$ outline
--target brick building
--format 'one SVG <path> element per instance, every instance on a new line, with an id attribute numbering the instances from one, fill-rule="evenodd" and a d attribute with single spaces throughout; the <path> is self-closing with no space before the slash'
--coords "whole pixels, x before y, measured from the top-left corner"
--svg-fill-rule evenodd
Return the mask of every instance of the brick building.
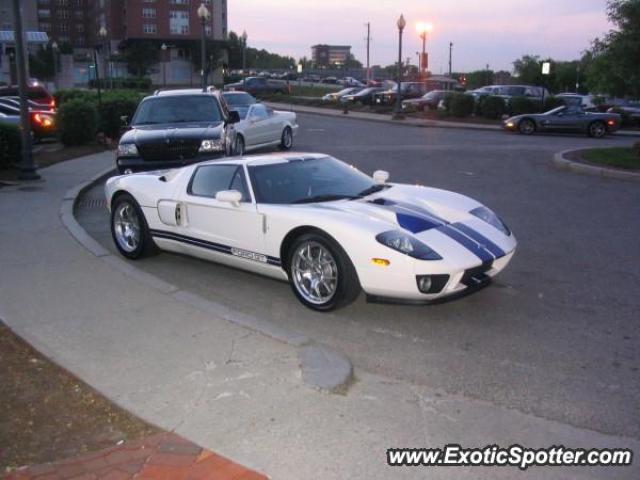
<path id="1" fill-rule="evenodd" d="M 333 45 L 319 44 L 311 47 L 312 51 L 312 59 L 313 63 L 316 68 L 323 68 L 344 65 L 350 57 L 351 53 L 351 46 L 343 46 Z"/>

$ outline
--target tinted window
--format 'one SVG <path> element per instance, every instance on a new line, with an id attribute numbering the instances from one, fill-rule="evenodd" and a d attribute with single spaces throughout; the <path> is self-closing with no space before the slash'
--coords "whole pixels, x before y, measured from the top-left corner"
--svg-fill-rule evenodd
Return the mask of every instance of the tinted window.
<path id="1" fill-rule="evenodd" d="M 142 125 L 168 123 L 209 122 L 217 122 L 222 121 L 222 116 L 218 103 L 213 96 L 207 95 L 176 95 L 150 98 L 141 103 L 132 121 L 132 125 Z"/>
<path id="2" fill-rule="evenodd" d="M 245 107 L 256 103 L 256 99 L 248 93 L 226 93 L 222 95 L 230 107 L 238 107 L 240 106 Z"/>
<path id="3" fill-rule="evenodd" d="M 354 197 L 374 185 L 373 180 L 359 171 L 332 157 L 324 157 L 319 159 L 299 160 L 291 160 L 286 163 L 250 166 L 249 170 L 257 202 L 271 204 L 287 204 L 298 203 L 318 197 L 326 196 L 330 199 L 338 199 L 333 197 Z"/>
<path id="4" fill-rule="evenodd" d="M 236 190 L 242 193 L 243 201 L 248 201 L 249 197 L 242 167 L 238 165 L 205 165 L 197 168 L 191 181 L 189 188 L 188 193 L 192 195 L 214 198 L 218 192 L 228 190 Z"/>
<path id="5" fill-rule="evenodd" d="M 251 117 L 254 118 L 261 119 L 265 119 L 269 116 L 267 108 L 263 105 L 255 105 L 252 109 Z"/>

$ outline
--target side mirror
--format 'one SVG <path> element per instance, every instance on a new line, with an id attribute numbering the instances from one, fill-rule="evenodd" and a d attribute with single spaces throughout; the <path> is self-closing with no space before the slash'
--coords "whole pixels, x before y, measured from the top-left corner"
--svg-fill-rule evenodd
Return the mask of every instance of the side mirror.
<path id="1" fill-rule="evenodd" d="M 220 191 L 216 194 L 215 199 L 221 202 L 231 203 L 233 206 L 238 207 L 242 199 L 242 193 L 236 190 L 226 190 L 224 191 Z"/>
<path id="2" fill-rule="evenodd" d="M 233 110 L 229 112 L 229 123 L 236 123 L 240 122 L 240 117 L 238 111 Z"/>
<path id="3" fill-rule="evenodd" d="M 375 183 L 378 184 L 385 184 L 389 178 L 389 172 L 382 170 L 378 170 L 374 172 L 373 177 Z"/>

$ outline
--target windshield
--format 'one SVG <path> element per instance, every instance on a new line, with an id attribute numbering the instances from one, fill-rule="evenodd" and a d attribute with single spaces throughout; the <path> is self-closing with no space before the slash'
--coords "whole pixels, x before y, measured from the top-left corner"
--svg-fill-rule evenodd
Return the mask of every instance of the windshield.
<path id="1" fill-rule="evenodd" d="M 212 96 L 206 95 L 178 95 L 172 96 L 149 98 L 141 103 L 132 121 L 132 125 L 146 125 L 168 123 L 211 122 L 218 122 L 222 121 L 222 116 L 217 102 Z"/>
<path id="2" fill-rule="evenodd" d="M 567 109 L 567 107 L 565 106 L 560 106 L 546 112 L 545 113 L 545 114 L 550 115 L 558 113 Z"/>
<path id="3" fill-rule="evenodd" d="M 248 93 L 224 93 L 223 96 L 225 100 L 230 107 L 236 107 L 241 106 L 246 107 L 256 103 L 256 99 Z"/>
<path id="4" fill-rule="evenodd" d="M 369 193 L 373 193 L 372 187 L 378 187 L 371 178 L 354 168 L 332 157 L 323 157 L 315 159 L 303 160 L 299 159 L 291 160 L 285 163 L 249 166 L 249 172 L 257 202 L 268 204 L 283 204 L 308 203 L 353 198 Z"/>

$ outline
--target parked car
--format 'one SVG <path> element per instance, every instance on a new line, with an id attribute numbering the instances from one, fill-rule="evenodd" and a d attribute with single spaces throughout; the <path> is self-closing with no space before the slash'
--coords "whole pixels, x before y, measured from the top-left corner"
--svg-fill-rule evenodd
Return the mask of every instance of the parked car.
<path id="1" fill-rule="evenodd" d="M 336 84 L 338 83 L 338 79 L 337 78 L 332 76 L 327 76 L 329 77 L 322 78 L 320 81 L 320 83 L 329 84 Z"/>
<path id="2" fill-rule="evenodd" d="M 54 111 L 56 106 L 54 98 L 44 86 L 38 84 L 36 85 L 29 85 L 27 88 L 27 98 L 36 104 L 38 110 L 45 111 Z M 0 98 L 9 97 L 14 97 L 19 98 L 19 90 L 17 86 L 7 86 L 3 87 L 0 87 Z"/>
<path id="3" fill-rule="evenodd" d="M 36 141 L 46 138 L 55 136 L 57 132 L 56 112 L 46 109 L 41 109 L 41 104 L 28 100 L 30 125 L 33 139 Z M 6 123 L 20 125 L 20 101 L 18 97 L 0 97 L 0 123 Z"/>
<path id="4" fill-rule="evenodd" d="M 116 165 L 119 173 L 131 173 L 139 171 L 172 168 L 232 154 L 235 141 L 235 131 L 232 125 L 240 120 L 237 112 L 228 110 L 226 103 L 217 91 L 202 92 L 198 89 L 160 91 L 142 100 L 120 139 L 116 157 Z"/>
<path id="5" fill-rule="evenodd" d="M 444 99 L 446 95 L 451 92 L 444 90 L 433 90 L 420 97 L 412 99 L 403 100 L 402 104 L 404 109 L 410 106 L 418 110 L 423 110 L 429 109 L 433 110 L 437 109 L 439 102 Z"/>
<path id="6" fill-rule="evenodd" d="M 275 93 L 281 93 L 285 94 L 288 93 L 287 85 L 281 82 L 275 81 L 271 81 L 262 77 L 248 77 L 245 79 L 238 82 L 228 84 L 224 86 L 224 91 L 244 91 L 253 95 Z"/>
<path id="7" fill-rule="evenodd" d="M 555 95 L 555 97 L 563 100 L 567 106 L 579 107 L 585 110 L 596 110 L 597 106 L 594 102 L 596 97 L 593 95 L 582 95 L 574 93 L 561 93 Z"/>
<path id="8" fill-rule="evenodd" d="M 362 82 L 352 77 L 345 77 L 341 79 L 336 82 L 344 86 L 359 87 L 363 87 L 364 85 Z"/>
<path id="9" fill-rule="evenodd" d="M 423 96 L 428 90 L 427 84 L 420 82 L 402 82 L 401 89 L 401 95 L 403 99 L 417 98 Z M 397 85 L 390 89 L 379 92 L 374 95 L 374 103 L 377 105 L 391 105 L 395 103 L 398 89 L 397 90 Z"/>
<path id="10" fill-rule="evenodd" d="M 296 113 L 285 111 L 276 111 L 260 103 L 254 103 L 249 106 L 247 110 L 240 113 L 240 122 L 235 125 L 236 137 L 233 151 L 234 155 L 242 155 L 246 152 L 266 147 L 277 146 L 282 150 L 290 150 L 293 145 L 293 139 L 298 130 L 297 118 Z"/>
<path id="11" fill-rule="evenodd" d="M 528 135 L 538 132 L 580 132 L 596 138 L 602 138 L 608 133 L 612 133 L 619 129 L 621 124 L 621 116 L 617 114 L 607 113 L 586 112 L 578 107 L 561 106 L 547 112 L 539 114 L 527 114 L 511 117 L 504 121 L 503 126 L 507 131 L 517 131 L 522 134 Z"/>
<path id="12" fill-rule="evenodd" d="M 128 259 L 137 259 L 153 253 L 156 248 L 196 256 L 289 282 L 294 294 L 309 309 L 325 312 L 352 303 L 362 290 L 371 297 L 422 303 L 474 290 L 485 285 L 509 264 L 518 243 L 511 231 L 493 211 L 471 198 L 443 190 L 407 184 L 387 183 L 389 173 L 379 170 L 370 177 L 347 164 L 324 154 L 287 153 L 233 158 L 203 163 L 169 171 L 113 177 L 107 180 L 105 190 L 113 240 L 119 252 Z"/>
<path id="13" fill-rule="evenodd" d="M 356 93 L 352 94 L 347 94 L 340 97 L 339 100 L 342 103 L 360 103 L 364 105 L 369 105 L 373 103 L 373 98 L 376 93 L 384 91 L 386 89 L 379 87 L 369 87 L 363 89 Z"/>
<path id="14" fill-rule="evenodd" d="M 336 92 L 330 93 L 323 96 L 322 99 L 323 101 L 332 102 L 336 102 L 342 97 L 346 95 L 355 94 L 363 89 L 360 87 L 349 87 Z"/>
<path id="15" fill-rule="evenodd" d="M 630 103 L 609 108 L 607 111 L 609 113 L 617 113 L 624 117 L 628 117 L 628 121 L 632 125 L 640 126 L 640 103 L 628 102 Z"/>
<path id="16" fill-rule="evenodd" d="M 302 81 L 306 82 L 315 83 L 320 82 L 320 80 L 321 80 L 319 76 L 314 74 L 308 74 L 310 75 L 305 75 L 302 79 Z"/>
<path id="17" fill-rule="evenodd" d="M 256 98 L 246 92 L 240 91 L 226 91 L 222 93 L 222 97 L 226 103 L 229 110 L 237 111 L 241 120 L 245 117 L 250 106 L 258 102 Z"/>

